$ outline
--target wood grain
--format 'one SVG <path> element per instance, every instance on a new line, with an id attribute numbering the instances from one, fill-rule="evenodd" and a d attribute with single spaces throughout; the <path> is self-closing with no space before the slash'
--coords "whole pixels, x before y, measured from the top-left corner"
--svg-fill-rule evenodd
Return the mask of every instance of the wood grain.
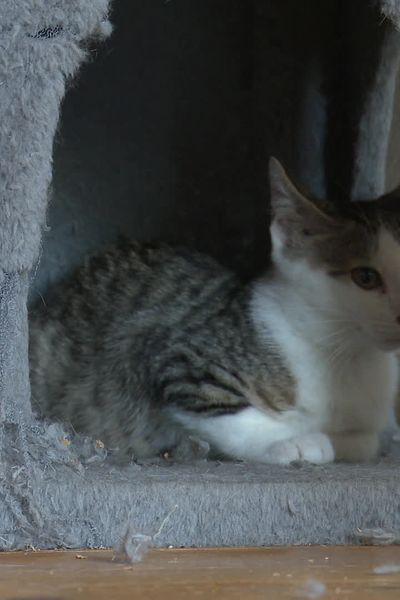
<path id="1" fill-rule="evenodd" d="M 228 549 L 183 549 L 155 550 L 149 553 L 140 564 L 128 565 L 114 561 L 112 551 L 69 551 L 0 553 L 0 598 L 10 600 L 71 600 L 77 598 L 88 600 L 187 600 L 194 599 L 267 600 L 295 598 L 316 598 L 346 600 L 400 600 L 400 547 L 311 547 Z M 385 574 L 373 572 L 382 568 L 394 571 Z"/>

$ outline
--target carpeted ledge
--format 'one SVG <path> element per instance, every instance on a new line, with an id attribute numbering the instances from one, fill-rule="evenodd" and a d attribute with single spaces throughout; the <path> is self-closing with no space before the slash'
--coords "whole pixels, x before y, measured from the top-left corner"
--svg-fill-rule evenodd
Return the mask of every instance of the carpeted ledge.
<path id="1" fill-rule="evenodd" d="M 302 465 L 289 467 L 204 461 L 188 464 L 166 462 L 134 464 L 123 467 L 115 466 L 100 453 L 89 454 L 86 466 L 75 460 L 43 470 L 40 483 L 32 492 L 31 506 L 41 507 L 42 514 L 52 514 L 52 537 L 47 529 L 43 538 L 37 523 L 29 536 L 33 546 L 86 547 L 116 546 L 128 530 L 154 537 L 154 546 L 242 546 L 285 544 L 342 544 L 356 541 L 358 529 L 381 528 L 395 532 L 400 532 L 400 460 L 398 443 L 391 455 L 371 465 L 349 465 L 341 464 L 319 467 Z M 8 507 L 2 498 L 0 504 L 2 547 L 16 546 L 15 528 L 11 519 L 8 541 L 4 520 Z M 66 452 L 71 457 L 71 448 Z"/>
<path id="2" fill-rule="evenodd" d="M 35 490 L 38 504 L 49 504 L 66 531 L 59 533 L 67 545 L 91 547 L 114 546 L 130 526 L 138 532 L 150 535 L 156 534 L 165 518 L 170 515 L 161 531 L 154 541 L 154 545 L 193 546 L 300 544 L 342 544 L 354 541 L 357 529 L 376 527 L 400 531 L 400 460 L 386 458 L 377 465 L 362 466 L 336 465 L 325 467 L 294 467 L 288 468 L 242 464 L 199 463 L 195 465 L 179 465 L 137 466 L 110 470 L 107 464 L 91 465 L 82 476 L 63 477 L 58 484 L 53 477 L 42 489 Z"/>
<path id="3" fill-rule="evenodd" d="M 189 466 L 182 465 L 132 468 L 119 472 L 108 473 L 104 466 L 89 468 L 85 475 L 87 485 L 83 489 L 79 478 L 57 485 L 54 481 L 42 492 L 47 501 L 51 498 L 53 508 L 58 513 L 71 516 L 74 524 L 70 535 L 77 535 L 80 529 L 80 538 L 85 546 L 114 545 L 129 523 L 140 532 L 154 535 L 165 518 L 170 515 L 162 531 L 155 541 L 157 545 L 184 546 L 302 544 L 338 544 L 352 541 L 356 530 L 378 526 L 385 529 L 400 530 L 400 496 L 399 461 L 384 461 L 378 466 L 345 466 L 285 468 L 248 465 L 207 463 Z"/>

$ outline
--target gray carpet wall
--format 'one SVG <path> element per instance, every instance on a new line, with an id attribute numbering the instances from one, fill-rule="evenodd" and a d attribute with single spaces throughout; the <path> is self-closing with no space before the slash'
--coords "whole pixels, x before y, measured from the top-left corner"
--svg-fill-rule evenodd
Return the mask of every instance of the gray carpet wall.
<path id="1" fill-rule="evenodd" d="M 400 106 L 397 79 L 400 51 L 399 36 L 392 23 L 400 24 L 400 1 L 283 0 L 218 0 L 115 0 L 110 9 L 108 0 L 14 0 L 0 5 L 0 548 L 113 546 L 128 535 L 147 534 L 154 545 L 190 546 L 346 543 L 358 540 L 359 530 L 383 528 L 387 539 L 398 541 L 400 528 L 399 443 L 385 444 L 385 455 L 376 464 L 286 468 L 238 463 L 216 463 L 199 460 L 188 463 L 157 461 L 127 465 L 115 465 L 96 442 L 71 433 L 66 425 L 37 422 L 31 414 L 27 356 L 27 294 L 36 303 L 89 252 L 122 233 L 141 239 L 160 238 L 205 250 L 247 278 L 260 270 L 268 258 L 266 165 L 270 153 L 279 157 L 302 182 L 318 195 L 371 197 L 399 181 L 400 144 L 396 126 Z"/>

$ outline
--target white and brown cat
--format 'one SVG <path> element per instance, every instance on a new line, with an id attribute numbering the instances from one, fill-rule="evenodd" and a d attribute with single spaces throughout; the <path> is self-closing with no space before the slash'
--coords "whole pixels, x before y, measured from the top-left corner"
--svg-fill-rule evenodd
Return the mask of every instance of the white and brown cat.
<path id="1" fill-rule="evenodd" d="M 57 291 L 53 300 L 32 315 L 30 351 L 33 403 L 42 414 L 71 422 L 76 429 L 100 437 L 106 444 L 134 457 L 148 457 L 174 447 L 188 433 L 208 441 L 214 453 L 230 458 L 284 464 L 302 460 L 320 464 L 335 460 L 368 461 L 377 454 L 380 434 L 392 409 L 398 383 L 398 365 L 395 353 L 400 346 L 400 197 L 395 193 L 370 202 L 349 203 L 345 210 L 307 196 L 292 183 L 275 159 L 270 162 L 272 261 L 264 276 L 246 285 L 209 257 L 180 249 L 123 242 L 90 259 Z"/>

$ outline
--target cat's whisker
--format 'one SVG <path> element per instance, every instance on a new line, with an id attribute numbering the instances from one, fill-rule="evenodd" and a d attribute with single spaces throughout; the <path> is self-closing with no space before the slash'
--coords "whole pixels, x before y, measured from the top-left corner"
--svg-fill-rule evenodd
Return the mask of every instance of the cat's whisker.
<path id="1" fill-rule="evenodd" d="M 343 344 L 337 347 L 330 357 L 330 362 L 332 366 L 336 366 L 337 367 L 343 357 L 346 356 L 348 350 L 350 349 L 351 345 L 348 341 L 349 340 L 344 340 Z"/>
<path id="2" fill-rule="evenodd" d="M 315 341 L 317 344 L 321 344 L 328 341 L 328 345 L 333 344 L 334 344 L 338 341 L 341 341 L 344 337 L 346 330 L 337 330 L 339 331 L 334 331 L 324 335 L 319 338 L 316 338 Z"/>

